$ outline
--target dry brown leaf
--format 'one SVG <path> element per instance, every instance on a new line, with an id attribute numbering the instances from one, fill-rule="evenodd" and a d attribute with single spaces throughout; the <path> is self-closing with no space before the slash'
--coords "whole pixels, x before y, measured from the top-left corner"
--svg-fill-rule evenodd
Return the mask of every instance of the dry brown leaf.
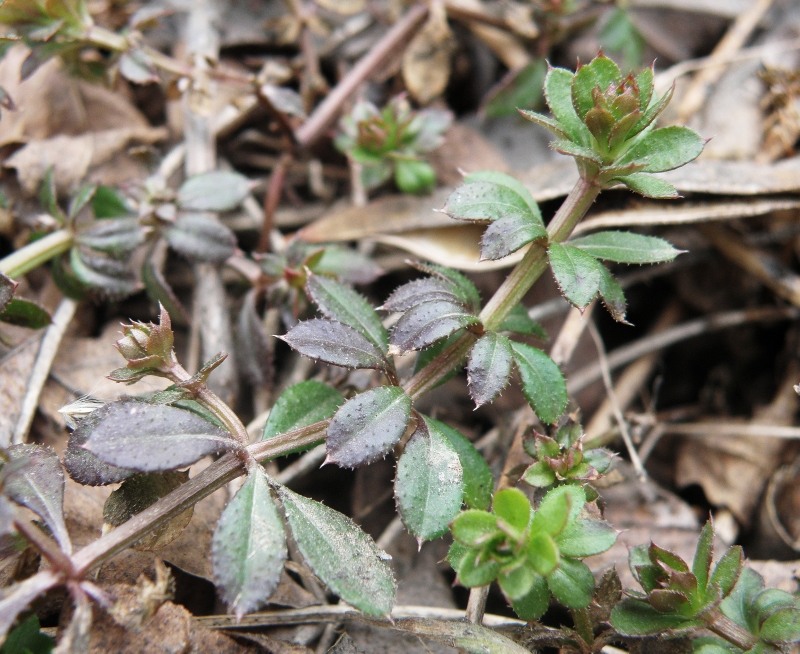
<path id="1" fill-rule="evenodd" d="M 414 37 L 404 52 L 402 62 L 402 76 L 407 89 L 413 98 L 423 105 L 444 93 L 450 78 L 451 68 L 451 56 L 455 47 L 454 39 L 441 3 L 433 3 L 427 22 Z"/>
<path id="2" fill-rule="evenodd" d="M 0 447 L 10 446 L 23 398 L 27 391 L 28 378 L 39 349 L 40 338 L 34 336 L 24 341 L 4 355 L 0 361 Z"/>
<path id="3" fill-rule="evenodd" d="M 35 194 L 47 170 L 52 168 L 57 190 L 66 194 L 83 182 L 96 181 L 112 185 L 127 181 L 124 176 L 119 176 L 119 163 L 116 159 L 124 154 L 123 150 L 130 144 L 153 144 L 168 137 L 167 131 L 162 128 L 136 127 L 126 127 L 72 136 L 58 136 L 43 140 L 31 141 L 6 161 L 3 167 L 16 169 L 20 183 L 27 193 Z M 115 164 L 101 171 L 100 167 L 111 162 Z"/>

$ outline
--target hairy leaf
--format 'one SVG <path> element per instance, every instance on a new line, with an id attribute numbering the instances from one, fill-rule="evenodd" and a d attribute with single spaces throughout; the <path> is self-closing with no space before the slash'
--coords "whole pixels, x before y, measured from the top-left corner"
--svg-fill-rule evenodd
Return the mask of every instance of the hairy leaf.
<path id="1" fill-rule="evenodd" d="M 329 318 L 352 327 L 369 340 L 385 354 L 388 347 L 388 334 L 375 310 L 364 297 L 352 289 L 328 277 L 310 274 L 307 279 L 306 289 L 309 295 L 322 313 Z"/>
<path id="2" fill-rule="evenodd" d="M 533 585 L 525 596 L 512 601 L 512 607 L 517 615 L 521 618 L 527 620 L 535 620 L 541 617 L 548 608 L 550 595 L 547 587 L 546 580 L 540 576 L 536 576 L 533 581 Z"/>
<path id="3" fill-rule="evenodd" d="M 602 302 L 613 318 L 618 322 L 627 323 L 625 319 L 627 304 L 623 289 L 608 269 L 601 265 L 602 272 L 599 291 Z"/>
<path id="4" fill-rule="evenodd" d="M 468 507 L 478 509 L 487 509 L 491 502 L 491 496 L 494 482 L 491 470 L 483 457 L 468 438 L 460 432 L 447 424 L 429 417 L 425 415 L 425 421 L 430 432 L 436 431 L 440 436 L 448 441 L 451 447 L 457 454 L 461 463 L 464 489 L 463 500 Z"/>
<path id="5" fill-rule="evenodd" d="M 553 360 L 542 351 L 526 344 L 518 343 L 512 343 L 514 361 L 521 378 L 523 393 L 539 418 L 543 422 L 547 424 L 554 424 L 566 407 L 568 400 L 566 386 L 562 373 Z"/>
<path id="6" fill-rule="evenodd" d="M 649 173 L 668 171 L 682 166 L 698 157 L 702 151 L 704 143 L 697 133 L 689 128 L 681 126 L 669 126 L 649 131 L 640 137 L 619 161 L 619 163 L 638 162 L 645 162 L 644 172 Z"/>
<path id="7" fill-rule="evenodd" d="M 49 326 L 51 322 L 50 314 L 42 307 L 36 303 L 28 300 L 17 298 L 12 298 L 0 312 L 0 320 L 7 323 L 32 329 L 40 329 Z"/>
<path id="8" fill-rule="evenodd" d="M 147 472 L 170 470 L 192 464 L 204 456 L 231 448 L 235 443 L 230 434 L 193 413 L 165 405 L 154 405 L 132 400 L 122 400 L 108 405 L 105 411 L 94 425 L 87 440 L 83 446 L 103 461 L 112 465 Z"/>
<path id="9" fill-rule="evenodd" d="M 30 444 L 11 445 L 7 450 L 9 472 L 5 479 L 5 492 L 11 499 L 36 513 L 44 522 L 65 552 L 70 553 L 72 549 L 70 538 L 65 524 L 63 511 L 64 489 L 65 484 L 63 471 L 57 455 L 52 449 Z"/>
<path id="10" fill-rule="evenodd" d="M 188 479 L 188 472 L 167 471 L 162 473 L 138 474 L 126 480 L 110 494 L 103 507 L 103 518 L 105 525 L 113 527 L 119 526 L 177 488 Z M 134 549 L 148 551 L 161 549 L 176 539 L 191 520 L 194 507 L 190 507 L 154 530 L 150 531 L 134 544 Z"/>
<path id="11" fill-rule="evenodd" d="M 287 555 L 286 536 L 283 523 L 270 492 L 267 478 L 261 467 L 256 467 L 249 473 L 245 482 L 223 511 L 214 533 L 212 541 L 212 561 L 215 580 L 223 598 L 239 619 L 243 615 L 262 607 L 277 588 Z"/>
<path id="12" fill-rule="evenodd" d="M 252 188 L 251 182 L 241 174 L 229 171 L 213 171 L 191 177 L 184 182 L 178 191 L 177 202 L 180 208 L 184 210 L 205 211 L 228 211 L 237 207 L 245 198 Z"/>
<path id="13" fill-rule="evenodd" d="M 631 190 L 645 197 L 660 199 L 672 199 L 680 197 L 677 190 L 673 185 L 650 174 L 640 172 L 618 177 L 615 179 L 626 186 Z"/>
<path id="14" fill-rule="evenodd" d="M 111 220 L 97 220 L 89 228 L 82 231 L 76 236 L 76 242 L 92 249 L 104 252 L 114 257 L 122 258 L 127 256 L 137 248 L 144 240 L 144 232 L 137 218 L 119 218 Z"/>
<path id="15" fill-rule="evenodd" d="M 616 63 L 608 57 L 600 55 L 596 57 L 589 63 L 580 66 L 576 72 L 571 86 L 572 100 L 573 105 L 578 115 L 583 118 L 594 105 L 592 93 L 596 87 L 604 94 L 612 85 L 616 85 L 620 80 L 621 76 L 620 70 Z"/>
<path id="16" fill-rule="evenodd" d="M 262 440 L 266 440 L 282 433 L 298 428 L 310 425 L 314 423 L 331 417 L 344 401 L 343 397 L 340 392 L 324 383 L 313 380 L 307 380 L 290 386 L 283 391 L 274 404 L 270 412 L 263 431 Z"/>
<path id="17" fill-rule="evenodd" d="M 215 219 L 201 213 L 181 213 L 173 225 L 165 230 L 164 236 L 170 247 L 192 261 L 220 264 L 227 260 L 234 252 L 236 247 L 236 237 L 230 229 Z"/>
<path id="18" fill-rule="evenodd" d="M 481 306 L 481 298 L 476 286 L 471 280 L 459 271 L 447 267 L 428 263 L 417 262 L 410 264 L 415 268 L 445 282 L 457 296 L 459 301 L 472 311 L 477 312 Z"/>
<path id="19" fill-rule="evenodd" d="M 335 321 L 324 319 L 313 319 L 296 324 L 286 335 L 280 337 L 291 347 L 307 357 L 318 359 L 331 364 L 349 368 L 362 368 L 385 369 L 387 364 L 382 351 L 362 334 L 349 326 Z"/>
<path id="20" fill-rule="evenodd" d="M 598 293 L 602 279 L 602 265 L 592 256 L 573 246 L 556 243 L 551 243 L 548 252 L 550 266 L 556 281 L 561 291 L 567 300 L 580 309 L 585 308 L 594 298 Z"/>
<path id="21" fill-rule="evenodd" d="M 511 373 L 512 361 L 512 355 L 511 344 L 508 338 L 494 332 L 489 332 L 480 338 L 471 349 L 467 366 L 469 392 L 477 407 L 493 400 L 506 386 Z"/>
<path id="22" fill-rule="evenodd" d="M 391 342 L 394 347 L 401 352 L 421 349 L 429 345 L 461 328 L 477 322 L 479 318 L 468 313 L 460 304 L 444 301 L 432 301 L 420 304 L 405 312 L 395 325 L 391 334 Z"/>
<path id="23" fill-rule="evenodd" d="M 283 505 L 287 520 L 298 549 L 313 572 L 334 592 L 343 600 L 369 615 L 384 616 L 389 614 L 395 601 L 396 585 L 390 568 L 386 562 L 388 556 L 375 545 L 374 541 L 347 517 L 322 504 L 294 493 L 285 487 L 279 486 L 277 491 Z"/>
<path id="24" fill-rule="evenodd" d="M 617 532 L 613 527 L 604 521 L 583 519 L 579 519 L 567 525 L 565 529 L 557 536 L 556 541 L 562 554 L 567 557 L 580 558 L 594 555 L 608 550 L 616 542 Z"/>
<path id="25" fill-rule="evenodd" d="M 332 462 L 344 467 L 353 467 L 372 462 L 386 455 L 404 434 L 410 417 L 411 407 L 411 400 L 400 387 L 393 386 L 381 386 L 362 393 L 344 403 L 329 422 L 327 442 L 327 461 Z"/>
<path id="26" fill-rule="evenodd" d="M 446 301 L 456 304 L 461 301 L 451 284 L 439 278 L 433 277 L 420 278 L 397 287 L 391 294 L 381 308 L 387 311 L 396 312 L 402 312 L 424 302 L 435 301 Z"/>
<path id="27" fill-rule="evenodd" d="M 434 539 L 446 533 L 449 524 L 459 511 L 463 498 L 462 467 L 457 453 L 448 440 L 434 427 L 430 429 L 423 420 L 408 442 L 398 461 L 394 488 L 399 512 L 405 526 L 419 541 Z"/>
<path id="28" fill-rule="evenodd" d="M 493 510 L 495 514 L 507 524 L 521 533 L 527 529 L 530 523 L 532 512 L 530 502 L 523 492 L 516 488 L 506 488 L 499 491 L 494 495 L 493 504 Z"/>
<path id="29" fill-rule="evenodd" d="M 587 606 L 591 601 L 594 588 L 594 577 L 591 571 L 583 562 L 573 559 L 563 558 L 556 569 L 547 577 L 548 586 L 554 597 L 560 602 L 569 608 L 582 608 Z"/>
<path id="30" fill-rule="evenodd" d="M 574 74 L 563 68 L 551 68 L 545 78 L 545 95 L 548 106 L 559 125 L 569 136 L 570 140 L 580 144 L 586 144 L 590 142 L 590 133 L 579 117 L 572 102 L 572 85 Z"/>
<path id="31" fill-rule="evenodd" d="M 555 537 L 563 531 L 567 525 L 574 521 L 586 502 L 586 495 L 581 487 L 574 485 L 563 485 L 548 491 L 541 500 L 535 512 L 531 529 L 535 531 L 541 531 Z"/>
<path id="32" fill-rule="evenodd" d="M 521 218 L 517 216 L 510 216 L 494 221 L 488 226 L 481 239 L 481 258 L 485 260 L 496 260 L 506 256 L 537 239 L 547 237 L 546 229 L 541 225 L 527 218 Z"/>
<path id="33" fill-rule="evenodd" d="M 657 263 L 671 261 L 681 252 L 664 239 L 629 232 L 615 231 L 603 231 L 586 236 L 570 240 L 569 244 L 586 252 L 594 257 L 619 263 L 634 264 Z"/>
<path id="34" fill-rule="evenodd" d="M 110 296 L 124 296 L 132 293 L 139 289 L 139 283 L 135 280 L 130 272 L 123 263 L 110 258 L 90 257 L 87 252 L 77 247 L 73 247 L 70 252 L 69 259 L 70 267 L 75 277 L 82 286 L 88 287 Z"/>
<path id="35" fill-rule="evenodd" d="M 691 620 L 676 613 L 663 613 L 658 611 L 645 602 L 637 599 L 624 599 L 615 606 L 611 614 L 611 622 L 615 629 L 624 635 L 637 636 L 661 633 L 689 628 L 699 624 L 699 620 Z"/>

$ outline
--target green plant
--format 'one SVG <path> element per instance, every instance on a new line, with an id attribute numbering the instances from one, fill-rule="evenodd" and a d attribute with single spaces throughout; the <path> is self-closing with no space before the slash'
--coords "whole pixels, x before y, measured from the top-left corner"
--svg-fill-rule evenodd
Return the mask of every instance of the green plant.
<path id="1" fill-rule="evenodd" d="M 336 146 L 360 167 L 360 181 L 367 190 L 378 187 L 393 177 L 395 184 L 403 193 L 429 193 L 436 185 L 436 176 L 432 166 L 423 160 L 423 155 L 439 146 L 443 135 L 452 120 L 449 113 L 441 110 L 427 109 L 415 112 L 403 96 L 392 99 L 381 111 L 370 102 L 361 101 L 355 105 L 351 112 L 342 118 L 340 132 L 335 141 Z"/>
<path id="2" fill-rule="evenodd" d="M 0 601 L 0 633 L 4 633 L 34 598 L 56 586 L 66 586 L 80 612 L 103 594 L 89 579 L 90 571 L 127 546 L 161 544 L 173 534 L 196 502 L 239 475 L 246 479 L 224 510 L 213 535 L 212 560 L 219 593 L 238 617 L 267 603 L 287 562 L 289 534 L 307 567 L 337 596 L 370 616 L 388 616 L 395 599 L 395 583 L 384 553 L 348 518 L 291 490 L 270 476 L 261 463 L 325 442 L 327 462 L 351 469 L 391 454 L 398 460 L 393 492 L 403 525 L 421 542 L 452 532 L 454 542 L 448 558 L 462 584 L 475 588 L 497 581 L 518 614 L 532 621 L 543 615 L 553 598 L 571 611 L 574 625 L 545 633 L 554 643 L 580 651 L 596 651 L 608 642 L 648 634 L 671 636 L 675 629 L 710 628 L 719 640 L 698 640 L 707 651 L 780 651 L 799 638 L 796 601 L 791 596 L 761 589 L 754 576 L 743 571 L 741 551 L 733 549 L 711 570 L 711 527 L 704 529 L 692 568 L 657 546 L 633 550 L 632 566 L 645 592 L 620 601 L 619 580 L 611 573 L 598 584 L 582 559 L 609 549 L 617 535 L 599 516 L 590 482 L 605 471 L 611 457 L 601 449 L 584 452 L 580 428 L 563 417 L 570 402 L 561 369 L 546 353 L 528 342 L 542 334 L 520 303 L 534 282 L 549 268 L 567 301 L 582 309 L 599 296 L 616 320 L 625 321 L 624 292 L 603 262 L 638 264 L 669 261 L 680 252 L 658 237 L 608 231 L 569 240 L 573 230 L 603 189 L 619 184 L 650 197 L 674 197 L 675 189 L 652 174 L 686 164 L 701 152 L 703 141 L 688 128 L 653 126 L 670 97 L 654 97 L 652 69 L 624 77 L 610 59 L 601 55 L 575 72 L 555 68 L 548 71 L 544 89 L 553 118 L 524 111 L 523 116 L 555 132 L 554 148 L 576 158 L 581 178 L 547 226 L 532 196 L 514 177 L 492 172 L 473 173 L 450 195 L 443 210 L 455 219 L 487 224 L 481 245 L 482 257 L 494 260 L 527 246 L 521 261 L 484 305 L 475 284 L 455 270 L 423 263 L 414 264 L 425 275 L 393 290 L 381 309 L 398 317 L 390 331 L 372 303 L 320 263 L 325 254 L 297 249 L 260 260 L 269 285 L 301 315 L 300 291 L 320 313 L 295 323 L 281 338 L 300 354 L 341 368 L 374 371 L 370 388 L 354 395 L 311 379 L 291 386 L 276 400 L 260 439 L 251 444 L 240 418 L 206 384 L 225 355 L 217 355 L 192 375 L 177 361 L 169 313 L 162 308 L 158 324 L 127 324 L 116 346 L 127 362 L 110 377 L 126 384 L 153 374 L 173 383 L 164 391 L 112 402 L 80 417 L 68 444 L 63 466 L 77 482 L 99 485 L 121 483 L 105 511 L 117 527 L 79 552 L 73 552 L 62 509 L 64 479 L 61 464 L 53 451 L 30 445 L 9 447 L 0 475 L 0 535 L 16 533 L 49 561 L 50 567 L 10 587 Z M 419 397 L 465 366 L 469 393 L 476 406 L 492 401 L 517 373 L 521 389 L 547 434 L 537 434 L 528 450 L 535 459 L 522 477 L 541 491 L 533 503 L 520 489 L 503 488 L 492 494 L 493 474 L 467 437 L 417 408 Z M 196 206 L 190 178 L 173 198 L 140 203 L 153 222 L 180 209 L 220 210 L 221 206 Z M 188 480 L 178 471 L 210 453 L 219 457 L 202 472 Z M 399 356 L 419 351 L 413 372 L 400 365 Z M 25 506 L 40 517 L 43 528 L 28 520 L 16 507 Z M 75 234 L 63 248 L 75 247 Z"/>

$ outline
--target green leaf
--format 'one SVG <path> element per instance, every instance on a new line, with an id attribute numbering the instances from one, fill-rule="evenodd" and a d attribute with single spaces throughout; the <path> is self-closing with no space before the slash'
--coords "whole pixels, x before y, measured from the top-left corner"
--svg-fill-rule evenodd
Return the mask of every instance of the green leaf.
<path id="1" fill-rule="evenodd" d="M 236 237 L 230 229 L 218 221 L 204 214 L 196 213 L 181 213 L 174 223 L 164 231 L 164 237 L 171 248 L 191 261 L 218 264 L 225 262 L 235 252 L 236 244 Z"/>
<path id="2" fill-rule="evenodd" d="M 538 461 L 527 468 L 522 478 L 525 483 L 538 488 L 545 488 L 554 484 L 557 478 L 555 472 L 543 461 Z"/>
<path id="3" fill-rule="evenodd" d="M 691 570 L 697 580 L 697 588 L 703 594 L 708 584 L 713 556 L 713 550 L 714 530 L 712 524 L 709 519 L 705 524 L 699 536 L 697 546 L 693 560 Z"/>
<path id="4" fill-rule="evenodd" d="M 542 351 L 526 344 L 513 342 L 512 347 L 516 366 L 521 378 L 523 393 L 539 418 L 543 423 L 552 424 L 556 422 L 566 408 L 568 399 L 565 380 L 560 370 L 553 360 Z"/>
<path id="5" fill-rule="evenodd" d="M 560 602 L 569 608 L 582 608 L 587 606 L 591 601 L 594 588 L 594 578 L 590 569 L 580 561 L 563 557 L 557 569 L 547 577 L 547 584 L 554 597 Z"/>
<path id="6" fill-rule="evenodd" d="M 410 418 L 411 408 L 411 400 L 399 386 L 381 386 L 362 393 L 344 403 L 330 421 L 327 434 L 327 462 L 333 462 L 340 466 L 353 468 L 359 465 L 372 462 L 386 455 L 404 434 Z"/>
<path id="7" fill-rule="evenodd" d="M 687 629 L 700 623 L 699 621 L 690 619 L 674 613 L 660 613 L 644 601 L 633 599 L 624 599 L 615 606 L 611 613 L 611 623 L 615 629 L 623 635 L 634 636 L 641 636 L 653 634 L 660 634 L 677 630 Z"/>
<path id="8" fill-rule="evenodd" d="M 398 510 L 404 524 L 411 534 L 421 541 L 434 539 L 447 532 L 448 526 L 458 513 L 462 503 L 463 495 L 462 468 L 457 452 L 452 448 L 448 440 L 436 429 L 430 429 L 423 421 L 411 437 L 397 463 L 397 470 L 394 488 Z"/>
<path id="9" fill-rule="evenodd" d="M 190 177 L 182 184 L 177 193 L 177 203 L 182 210 L 221 212 L 234 209 L 246 198 L 252 188 L 250 180 L 240 174 L 230 171 L 214 171 Z"/>
<path id="10" fill-rule="evenodd" d="M 759 631 L 759 635 L 760 639 L 770 642 L 777 643 L 783 642 L 796 644 L 800 639 L 800 606 L 793 606 L 791 607 L 785 607 L 775 611 L 763 622 Z"/>
<path id="11" fill-rule="evenodd" d="M 555 571 L 560 562 L 560 556 L 558 548 L 552 537 L 548 534 L 543 532 L 537 532 L 534 530 L 528 543 L 527 548 L 527 559 L 539 575 L 550 575 Z"/>
<path id="12" fill-rule="evenodd" d="M 364 297 L 352 289 L 328 277 L 310 274 L 307 281 L 306 290 L 323 315 L 351 327 L 359 332 L 375 345 L 385 354 L 388 347 L 388 334 L 375 310 Z"/>
<path id="13" fill-rule="evenodd" d="M 576 72 L 571 85 L 571 91 L 572 103 L 579 117 L 583 118 L 594 105 L 592 93 L 595 88 L 599 88 L 604 94 L 611 86 L 619 83 L 621 76 L 620 70 L 616 63 L 607 57 L 600 55 L 587 64 L 580 66 Z"/>
<path id="14" fill-rule="evenodd" d="M 689 128 L 681 126 L 670 126 L 649 131 L 637 139 L 634 143 L 616 163 L 621 164 L 635 162 L 645 163 L 644 173 L 662 172 L 674 169 L 682 166 L 698 157 L 703 149 L 704 143 L 697 133 Z"/>
<path id="15" fill-rule="evenodd" d="M 632 191 L 649 198 L 662 199 L 674 199 L 680 197 L 675 187 L 671 184 L 647 173 L 632 173 L 632 174 L 621 176 L 614 179 L 625 185 Z"/>
<path id="16" fill-rule="evenodd" d="M 470 395 L 475 403 L 476 408 L 494 399 L 506 386 L 511 373 L 512 361 L 512 354 L 511 343 L 508 338 L 494 332 L 488 332 L 477 341 L 471 349 L 467 365 L 468 383 Z"/>
<path id="17" fill-rule="evenodd" d="M 63 507 L 65 482 L 62 468 L 57 455 L 52 449 L 40 445 L 26 444 L 16 444 L 7 448 L 8 468 L 5 472 L 3 493 L 15 502 L 31 510 L 39 516 L 58 542 L 62 550 L 68 554 L 73 550 L 64 518 Z"/>
<path id="18" fill-rule="evenodd" d="M 603 164 L 603 159 L 593 150 L 589 147 L 581 145 L 572 141 L 566 140 L 557 140 L 550 143 L 551 148 L 558 152 L 575 158 L 581 161 L 599 166 Z"/>
<path id="19" fill-rule="evenodd" d="M 447 439 L 451 447 L 458 455 L 461 464 L 464 488 L 463 501 L 468 507 L 476 509 L 487 509 L 490 505 L 493 485 L 494 481 L 491 470 L 486 461 L 467 437 L 457 430 L 442 422 L 425 416 L 425 420 L 430 432 L 438 432 L 441 437 Z"/>
<path id="20" fill-rule="evenodd" d="M 533 569 L 523 563 L 508 571 L 502 571 L 498 576 L 497 581 L 506 597 L 511 601 L 525 597 L 530 590 L 534 582 L 539 576 Z"/>
<path id="21" fill-rule="evenodd" d="M 398 159 L 395 164 L 394 173 L 395 184 L 401 192 L 411 194 L 426 194 L 432 192 L 436 185 L 436 173 L 433 167 L 426 162 L 418 160 L 408 159 Z"/>
<path id="22" fill-rule="evenodd" d="M 348 368 L 364 368 L 381 370 L 386 368 L 387 362 L 381 349 L 352 327 L 335 321 L 324 319 L 313 319 L 297 323 L 287 334 L 279 338 L 305 356 L 332 364 Z"/>
<path id="23" fill-rule="evenodd" d="M 496 579 L 500 570 L 500 564 L 493 560 L 482 560 L 477 552 L 469 549 L 469 553 L 460 561 L 460 565 L 456 571 L 458 576 L 458 582 L 465 587 L 472 588 L 487 585 Z"/>
<path id="24" fill-rule="evenodd" d="M 36 614 L 32 614 L 10 631 L 0 649 L 0 654 L 51 654 L 57 642 L 51 637 L 41 632 L 39 620 Z"/>
<path id="25" fill-rule="evenodd" d="M 493 512 L 508 525 L 521 534 L 527 529 L 531 519 L 532 509 L 529 501 L 523 492 L 515 488 L 507 488 L 499 491 L 494 495 L 493 504 Z"/>
<path id="26" fill-rule="evenodd" d="M 616 541 L 617 533 L 613 527 L 604 521 L 585 519 L 579 519 L 567 526 L 556 538 L 556 542 L 562 555 L 573 558 L 582 558 L 604 552 L 611 548 Z"/>
<path id="27" fill-rule="evenodd" d="M 583 309 L 591 302 L 598 293 L 603 276 L 602 265 L 592 256 L 574 246 L 551 243 L 548 249 L 548 255 L 551 268 L 556 281 L 562 293 L 568 301 L 578 308 Z"/>
<path id="28" fill-rule="evenodd" d="M 223 511 L 213 535 L 212 544 L 212 562 L 216 584 L 225 602 L 238 618 L 263 606 L 278 586 L 287 554 L 286 536 L 283 523 L 270 492 L 267 477 L 261 468 L 257 466 L 249 473 L 245 482 Z"/>
<path id="29" fill-rule="evenodd" d="M 33 329 L 40 329 L 51 325 L 51 318 L 48 312 L 42 307 L 34 302 L 19 298 L 12 298 L 0 312 L 0 320 L 6 323 Z"/>
<path id="30" fill-rule="evenodd" d="M 741 546 L 734 546 L 727 550 L 717 563 L 711 576 L 710 580 L 710 584 L 718 588 L 723 598 L 729 595 L 737 582 L 744 566 L 744 555 Z"/>
<path id="31" fill-rule="evenodd" d="M 132 277 L 130 272 L 123 264 L 112 259 L 103 260 L 99 258 L 93 258 L 90 262 L 85 259 L 85 254 L 77 247 L 73 247 L 70 251 L 69 260 L 71 269 L 74 276 L 83 287 L 88 287 L 111 296 L 125 296 L 139 290 L 139 283 Z M 104 264 L 102 268 L 99 264 Z"/>
<path id="32" fill-rule="evenodd" d="M 625 318 L 627 305 L 626 299 L 622 287 L 607 268 L 601 266 L 602 272 L 599 291 L 602 302 L 611 315 L 616 321 L 628 324 Z"/>
<path id="33" fill-rule="evenodd" d="M 271 409 L 262 434 L 261 440 L 266 440 L 291 430 L 310 425 L 316 422 L 330 418 L 345 400 L 340 392 L 324 383 L 313 380 L 306 380 L 287 387 L 280 395 Z"/>
<path id="34" fill-rule="evenodd" d="M 106 253 L 115 258 L 124 258 L 130 255 L 144 240 L 144 231 L 136 218 L 119 218 L 99 221 L 95 221 L 89 228 L 77 233 L 76 242 L 91 249 Z"/>
<path id="35" fill-rule="evenodd" d="M 591 137 L 588 129 L 579 117 L 572 102 L 572 86 L 574 75 L 571 71 L 561 68 L 551 68 L 545 78 L 545 95 L 547 103 L 554 117 L 558 122 L 560 126 L 568 135 L 570 139 L 577 144 L 590 144 Z"/>
<path id="36" fill-rule="evenodd" d="M 596 258 L 627 264 L 650 264 L 671 261 L 682 252 L 663 239 L 656 237 L 621 231 L 603 231 L 586 236 L 570 240 L 569 244 L 580 249 Z"/>
<path id="37" fill-rule="evenodd" d="M 235 444 L 230 434 L 191 412 L 164 405 L 154 405 L 132 400 L 122 400 L 107 405 L 100 419 L 94 424 L 87 440 L 83 446 L 103 461 L 112 465 L 144 472 L 152 472 L 175 469 L 191 464 L 206 455 L 232 448 Z"/>
<path id="38" fill-rule="evenodd" d="M 280 485 L 277 490 L 284 507 L 286 518 L 301 554 L 313 572 L 334 592 L 343 600 L 365 613 L 376 616 L 385 616 L 389 614 L 395 601 L 396 585 L 391 570 L 386 562 L 388 556 L 375 545 L 374 541 L 347 517 L 322 504 L 296 494 Z"/>
<path id="39" fill-rule="evenodd" d="M 481 309 L 481 300 L 480 295 L 474 283 L 463 274 L 451 268 L 434 264 L 417 262 L 411 264 L 414 268 L 433 276 L 445 282 L 457 297 L 460 302 L 471 311 L 476 312 Z"/>
<path id="40" fill-rule="evenodd" d="M 521 304 L 517 304 L 507 315 L 498 329 L 498 331 L 507 331 L 523 335 L 534 336 L 543 340 L 548 338 L 547 333 L 539 323 L 531 319 L 526 308 Z"/>
<path id="41" fill-rule="evenodd" d="M 724 614 L 741 626 L 751 630 L 757 629 L 758 623 L 752 609 L 758 596 L 764 588 L 764 581 L 760 574 L 748 567 L 744 567 L 731 593 L 721 601 L 720 607 Z"/>
<path id="42" fill-rule="evenodd" d="M 500 534 L 497 522 L 497 516 L 482 510 L 471 509 L 462 512 L 452 521 L 451 530 L 454 540 L 470 548 L 481 548 L 488 542 Z"/>
<path id="43" fill-rule="evenodd" d="M 546 581 L 543 577 L 537 575 L 534 579 L 531 587 L 526 595 L 511 602 L 513 610 L 522 619 L 530 621 L 539 619 L 546 611 L 549 605 L 550 592 L 549 593 Z"/>
<path id="44" fill-rule="evenodd" d="M 531 527 L 532 531 L 541 531 L 555 537 L 562 532 L 566 526 L 575 521 L 586 502 L 586 495 L 581 487 L 574 485 L 563 485 L 548 491 L 541 500 L 535 511 Z"/>
<path id="45" fill-rule="evenodd" d="M 115 218 L 131 215 L 132 211 L 127 201 L 124 196 L 112 187 L 101 185 L 96 188 L 94 196 L 92 198 L 92 210 L 96 218 L 100 219 Z"/>
<path id="46" fill-rule="evenodd" d="M 524 118 L 535 124 L 550 130 L 552 132 L 560 139 L 564 140 L 568 140 L 569 136 L 563 129 L 560 123 L 554 119 L 534 111 L 522 109 L 518 109 L 519 114 Z"/>

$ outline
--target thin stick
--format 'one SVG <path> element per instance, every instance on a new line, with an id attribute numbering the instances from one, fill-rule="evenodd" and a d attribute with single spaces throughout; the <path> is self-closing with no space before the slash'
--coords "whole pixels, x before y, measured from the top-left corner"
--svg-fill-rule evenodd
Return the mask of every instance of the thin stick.
<path id="1" fill-rule="evenodd" d="M 617 401 L 609 368 L 605 348 L 601 337 L 594 323 L 590 321 L 588 325 L 588 330 L 595 344 L 598 354 L 598 362 L 610 404 L 624 443 L 628 451 L 634 468 L 641 481 L 646 481 L 647 474 L 637 452 L 630 435 L 627 424 Z"/>
<path id="2" fill-rule="evenodd" d="M 14 445 L 24 442 L 32 424 L 39 402 L 40 395 L 48 377 L 63 337 L 76 312 L 77 302 L 69 298 L 64 298 L 61 302 L 53 316 L 52 323 L 46 330 L 30 375 L 27 381 L 27 388 L 11 440 Z"/>

